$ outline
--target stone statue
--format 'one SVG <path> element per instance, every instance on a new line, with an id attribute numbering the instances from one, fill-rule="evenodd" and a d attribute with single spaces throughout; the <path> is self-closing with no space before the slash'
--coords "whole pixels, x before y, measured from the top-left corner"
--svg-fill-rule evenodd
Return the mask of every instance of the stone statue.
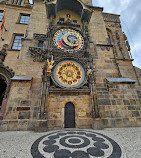
<path id="1" fill-rule="evenodd" d="M 71 15 L 67 14 L 67 18 L 68 18 L 66 21 L 67 24 L 71 24 L 70 16 Z"/>
<path id="2" fill-rule="evenodd" d="M 128 40 L 127 40 L 125 44 L 126 44 L 127 49 L 130 53 L 131 50 Z"/>
<path id="3" fill-rule="evenodd" d="M 127 37 L 123 31 L 123 35 L 125 42 L 126 47 L 129 53 L 131 50 Z"/>
<path id="4" fill-rule="evenodd" d="M 47 69 L 47 75 L 51 76 L 49 75 L 51 75 L 51 71 L 54 66 L 53 63 L 54 65 L 53 55 L 50 62 L 48 58 L 47 60 L 47 64 L 48 62 Z"/>
<path id="5" fill-rule="evenodd" d="M 93 75 L 94 78 L 95 76 L 94 75 L 95 67 L 94 65 L 91 69 L 90 66 L 88 66 L 87 71 L 87 75 L 89 78 Z"/>
<path id="6" fill-rule="evenodd" d="M 44 76 L 46 73 L 47 67 L 45 63 L 42 67 L 42 72 Z"/>
<path id="7" fill-rule="evenodd" d="M 120 40 L 120 36 L 118 31 L 116 31 L 116 36 L 117 40 Z"/>
<path id="8" fill-rule="evenodd" d="M 125 42 L 127 39 L 127 37 L 123 31 L 123 35 Z"/>

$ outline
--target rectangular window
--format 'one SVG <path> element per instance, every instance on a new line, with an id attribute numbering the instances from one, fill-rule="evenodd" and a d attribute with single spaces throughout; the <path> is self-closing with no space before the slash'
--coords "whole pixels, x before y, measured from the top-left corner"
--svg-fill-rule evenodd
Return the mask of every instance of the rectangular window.
<path id="1" fill-rule="evenodd" d="M 29 22 L 30 15 L 22 14 L 21 15 L 20 20 L 20 24 L 28 24 Z"/>
<path id="2" fill-rule="evenodd" d="M 77 20 L 73 20 L 73 24 L 76 25 L 77 25 Z"/>
<path id="3" fill-rule="evenodd" d="M 24 36 L 22 35 L 15 35 L 12 47 L 13 50 L 21 50 L 22 44 L 22 38 L 24 38 Z"/>
<path id="4" fill-rule="evenodd" d="M 11 3 L 15 5 L 21 5 L 22 4 L 22 0 L 12 0 L 12 2 Z"/>
<path id="5" fill-rule="evenodd" d="M 2 21 L 3 17 L 3 11 L 0 10 L 0 21 Z"/>

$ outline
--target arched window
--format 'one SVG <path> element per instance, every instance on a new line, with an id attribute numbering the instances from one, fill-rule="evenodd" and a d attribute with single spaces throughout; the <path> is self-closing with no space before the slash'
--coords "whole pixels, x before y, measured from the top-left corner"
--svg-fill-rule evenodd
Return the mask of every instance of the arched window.
<path id="1" fill-rule="evenodd" d="M 111 42 L 111 38 L 109 34 L 108 35 L 108 45 L 109 45 L 113 44 Z"/>
<path id="2" fill-rule="evenodd" d="M 108 45 L 112 45 L 112 34 L 111 30 L 107 29 L 107 34 L 108 38 L 107 39 L 107 43 Z"/>

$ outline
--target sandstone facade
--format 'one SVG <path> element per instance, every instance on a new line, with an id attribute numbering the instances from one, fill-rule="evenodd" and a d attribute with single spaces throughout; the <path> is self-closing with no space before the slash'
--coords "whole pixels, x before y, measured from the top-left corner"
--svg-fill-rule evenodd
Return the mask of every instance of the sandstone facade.
<path id="1" fill-rule="evenodd" d="M 119 15 L 103 13 L 103 8 L 90 6 L 92 5 L 91 0 L 81 2 L 80 0 L 76 0 L 81 15 L 70 7 L 70 10 L 67 4 L 59 5 L 60 0 L 44 3 L 41 1 L 35 1 L 33 5 L 31 5 L 25 2 L 20 5 L 11 4 L 10 0 L 8 4 L 0 3 L 0 11 L 6 10 L 5 15 L 5 26 L 7 30 L 3 35 L 3 39 L 0 43 L 0 59 L 2 58 L 0 65 L 0 76 L 10 88 L 5 92 L 0 113 L 0 130 L 40 130 L 45 131 L 49 129 L 59 129 L 65 127 L 65 105 L 70 102 L 73 103 L 75 111 L 75 128 L 101 128 L 98 126 L 107 127 L 122 127 L 141 126 L 141 92 L 140 69 L 133 67 L 129 48 L 126 37 L 121 30 Z M 79 87 L 67 89 L 63 88 L 56 84 L 53 74 L 56 65 L 62 60 L 73 60 L 81 63 L 85 73 L 85 82 Z M 56 31 L 60 29 L 69 29 L 74 29 L 82 34 L 85 42 L 84 48 L 78 52 L 69 53 L 61 51 L 54 47 L 52 40 Z M 55 61 L 51 76 L 45 76 L 42 71 L 42 68 L 47 58 L 50 59 L 53 55 L 54 61 Z M 13 50 L 12 47 L 15 34 L 25 36 L 22 40 L 22 46 L 21 50 Z M 21 24 L 19 21 L 21 15 L 31 15 L 28 24 Z M 88 69 L 91 66 L 95 68 L 94 75 L 90 76 L 87 75 Z M 2 70 L 2 66 L 12 76 L 5 74 Z M 39 42 L 43 40 L 43 46 L 39 48 Z M 64 21 L 59 22 L 62 18 Z M 2 55 L 4 51 L 6 55 Z M 68 1 L 71 5 L 71 0 Z"/>

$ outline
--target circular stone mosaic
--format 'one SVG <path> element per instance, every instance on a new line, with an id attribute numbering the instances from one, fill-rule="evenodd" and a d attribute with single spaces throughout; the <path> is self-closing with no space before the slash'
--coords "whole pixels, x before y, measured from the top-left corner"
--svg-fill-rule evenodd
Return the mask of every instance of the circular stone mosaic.
<path id="1" fill-rule="evenodd" d="M 62 86 L 68 88 L 77 87 L 83 82 L 85 77 L 85 73 L 83 67 L 78 63 L 74 61 L 69 60 L 65 60 L 63 61 L 62 61 L 56 65 L 54 70 L 53 73 L 54 78 L 57 83 Z"/>
<path id="2" fill-rule="evenodd" d="M 108 137 L 102 134 L 90 131 L 84 130 L 67 130 L 63 131 L 59 131 L 53 132 L 41 137 L 34 142 L 31 148 L 31 155 L 35 158 L 93 158 L 97 157 L 102 158 L 120 158 L 121 156 L 121 150 L 119 146 L 115 141 Z"/>
<path id="3" fill-rule="evenodd" d="M 53 39 L 54 43 L 58 48 L 70 53 L 74 51 L 78 51 L 78 50 L 82 49 L 83 45 L 84 45 L 84 41 L 82 35 L 78 32 L 72 29 L 61 29 L 59 30 L 54 34 L 54 38 Z"/>

